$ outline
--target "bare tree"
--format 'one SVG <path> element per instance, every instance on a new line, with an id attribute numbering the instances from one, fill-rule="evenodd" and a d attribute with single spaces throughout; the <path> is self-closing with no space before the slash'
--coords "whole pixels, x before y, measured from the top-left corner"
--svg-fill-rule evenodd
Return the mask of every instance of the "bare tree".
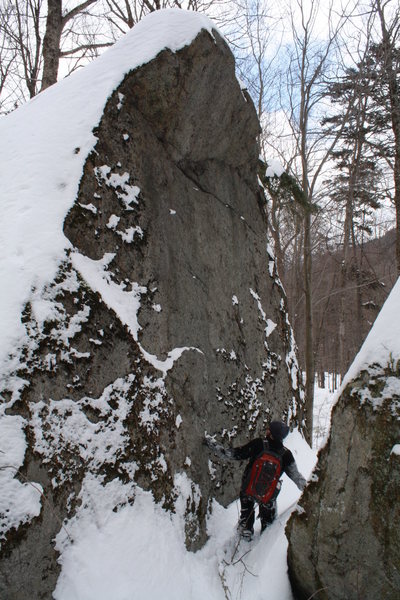
<path id="1" fill-rule="evenodd" d="M 41 32 L 41 24 L 43 9 L 43 0 L 18 0 L 12 1 L 4 0 L 0 9 L 2 54 L 1 69 L 7 76 L 7 90 L 3 79 L 4 84 L 0 92 L 8 92 L 10 100 L 16 102 L 20 99 L 24 100 L 26 96 L 32 98 L 38 92 L 40 71 L 42 59 L 41 54 L 42 47 Z M 15 91 L 19 88 L 18 84 L 21 79 L 24 83 L 25 90 L 20 94 L 20 98 L 16 97 Z M 5 65 L 9 65 L 7 71 Z"/>
<path id="2" fill-rule="evenodd" d="M 97 56 L 102 49 L 113 44 L 117 38 L 128 30 L 144 16 L 149 13 L 163 8 L 174 7 L 202 11 L 208 11 L 221 0 L 138 0 L 46 0 L 0 0 L 0 44 L 2 61 L 0 69 L 0 75 L 3 85 L 0 89 L 0 98 L 5 110 L 9 109 L 44 90 L 56 82 L 59 75 L 61 61 L 63 61 L 62 75 L 67 75 L 80 66 Z"/>
<path id="3" fill-rule="evenodd" d="M 89 0 L 71 5 L 71 2 L 58 0 L 18 0 L 1 0 L 0 9 L 0 44 L 1 60 L 0 73 L 1 81 L 0 88 L 1 108 L 6 111 L 31 98 L 57 81 L 60 60 L 64 58 L 74 59 L 65 74 L 70 72 L 85 60 L 94 57 L 99 49 L 112 45 L 113 41 L 106 38 L 108 32 L 98 25 L 104 17 L 100 12 L 90 13 L 88 8 L 101 5 L 100 0 Z"/>
<path id="4" fill-rule="evenodd" d="M 340 295 L 340 308 L 337 315 L 338 325 L 338 364 L 342 375 L 349 364 L 347 337 L 349 333 L 347 314 L 352 309 L 354 329 L 357 338 L 361 343 L 362 333 L 362 318 L 360 286 L 353 286 L 355 293 L 355 305 L 346 290 L 350 279 L 355 275 L 360 285 L 361 269 L 358 265 L 356 226 L 358 214 L 363 213 L 363 221 L 359 226 L 365 230 L 365 213 L 368 207 L 379 208 L 378 191 L 375 181 L 379 178 L 379 169 L 368 148 L 368 140 L 371 136 L 371 127 L 368 121 L 368 109 L 370 101 L 366 74 L 364 66 L 368 55 L 371 36 L 371 18 L 366 24 L 365 44 L 362 49 L 362 55 L 357 65 L 347 69 L 339 79 L 329 84 L 328 91 L 332 105 L 341 107 L 333 116 L 326 117 L 321 121 L 324 128 L 331 135 L 340 130 L 340 147 L 332 152 L 332 157 L 336 162 L 336 167 L 332 174 L 328 187 L 329 194 L 340 212 L 344 214 L 343 219 L 338 215 L 337 223 L 342 225 L 341 259 L 338 276 L 338 286 L 342 291 Z"/>
<path id="5" fill-rule="evenodd" d="M 0 39 L 0 114 L 4 103 L 7 103 L 7 96 L 4 101 L 4 93 L 8 84 L 10 84 L 14 70 L 16 61 L 17 51 L 13 45 L 9 45 L 9 39 L 8 41 L 4 35 Z M 7 30 L 10 26 L 10 21 L 12 18 L 12 7 L 11 3 L 7 3 L 2 9 L 0 13 L 0 30 L 3 31 Z"/>
<path id="6" fill-rule="evenodd" d="M 295 0 L 291 6 L 290 14 L 292 41 L 288 47 L 288 64 L 286 68 L 286 94 L 282 96 L 282 110 L 285 114 L 295 146 L 295 152 L 288 162 L 296 173 L 309 208 L 314 205 L 321 191 L 321 176 L 329 158 L 340 136 L 339 132 L 329 139 L 321 130 L 318 121 L 326 108 L 327 94 L 327 83 L 332 77 L 336 77 L 339 68 L 337 51 L 340 32 L 348 17 L 334 14 L 331 1 L 325 16 L 328 33 L 323 41 L 317 28 L 320 6 L 316 0 L 307 3 L 303 0 Z M 312 258 L 314 249 L 313 242 L 313 210 L 305 210 L 303 220 L 303 259 L 304 337 L 305 382 L 306 402 L 305 406 L 308 437 L 312 442 L 314 380 L 315 372 L 313 304 Z"/>
<path id="7" fill-rule="evenodd" d="M 177 8 L 197 11 L 200 12 L 209 12 L 212 6 L 220 0 L 123 0 L 103 0 L 104 4 L 104 13 L 113 33 L 115 39 L 130 29 L 146 15 L 155 11 L 167 8 Z"/>
<path id="8" fill-rule="evenodd" d="M 276 3 L 269 0 L 235 0 L 230 3 L 230 12 L 224 12 L 223 17 L 225 21 L 221 21 L 220 26 L 228 40 L 235 55 L 237 70 L 240 78 L 246 86 L 254 101 L 259 120 L 264 124 L 264 118 L 270 109 L 272 101 L 274 75 L 276 68 L 275 64 L 280 47 L 282 34 L 278 29 L 281 18 L 276 8 Z"/>
<path id="9" fill-rule="evenodd" d="M 76 46 L 69 44 L 67 49 L 61 50 L 63 32 L 64 33 L 69 26 L 68 35 L 69 41 L 73 41 L 76 33 L 73 22 L 83 15 L 88 8 L 98 2 L 98 0 L 87 0 L 66 10 L 64 9 L 62 0 L 48 0 L 48 8 L 46 22 L 46 30 L 43 42 L 43 70 L 41 91 L 53 84 L 57 81 L 60 58 L 75 55 L 78 53 L 85 56 L 87 50 L 93 50 L 112 45 L 112 42 L 103 41 L 99 42 L 86 40 L 79 42 Z"/>

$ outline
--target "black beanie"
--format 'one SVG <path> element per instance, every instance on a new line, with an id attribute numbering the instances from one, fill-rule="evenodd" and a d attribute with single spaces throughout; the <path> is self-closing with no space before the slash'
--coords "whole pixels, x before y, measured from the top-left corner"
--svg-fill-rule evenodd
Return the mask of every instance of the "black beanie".
<path id="1" fill-rule="evenodd" d="M 281 441 L 288 435 L 289 431 L 290 431 L 288 426 L 283 422 L 279 421 L 274 421 L 270 423 L 269 428 L 270 432 L 274 439 Z"/>

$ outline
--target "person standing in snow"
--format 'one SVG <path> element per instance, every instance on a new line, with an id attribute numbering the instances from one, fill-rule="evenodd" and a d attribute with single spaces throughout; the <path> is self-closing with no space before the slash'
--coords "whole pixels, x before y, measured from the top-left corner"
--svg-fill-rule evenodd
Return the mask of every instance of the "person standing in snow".
<path id="1" fill-rule="evenodd" d="M 206 435 L 206 444 L 221 460 L 245 460 L 249 461 L 244 471 L 240 491 L 241 512 L 238 526 L 238 530 L 242 537 L 250 540 L 254 532 L 255 508 L 255 499 L 246 494 L 252 468 L 255 461 L 267 448 L 280 457 L 283 472 L 290 477 L 302 492 L 307 482 L 298 470 L 295 460 L 291 451 L 283 446 L 283 439 L 289 434 L 289 427 L 281 421 L 272 421 L 267 429 L 265 438 L 257 438 L 240 447 L 226 449 Z M 261 533 L 273 522 L 276 516 L 276 500 L 281 487 L 281 482 L 279 481 L 272 497 L 267 504 L 259 504 L 259 515 L 261 522 Z"/>

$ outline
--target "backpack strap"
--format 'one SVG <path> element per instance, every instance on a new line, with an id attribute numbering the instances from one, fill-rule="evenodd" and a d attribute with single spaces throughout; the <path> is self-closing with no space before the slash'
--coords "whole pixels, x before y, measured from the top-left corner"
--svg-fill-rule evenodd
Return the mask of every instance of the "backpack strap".
<path id="1" fill-rule="evenodd" d="M 286 450 L 286 449 L 282 444 L 282 448 L 281 448 L 277 450 L 271 448 L 267 439 L 262 439 L 263 446 L 263 450 L 259 455 L 259 456 L 264 452 L 270 453 L 271 454 L 279 458 L 281 463 L 281 469 L 283 466 L 283 456 Z"/>

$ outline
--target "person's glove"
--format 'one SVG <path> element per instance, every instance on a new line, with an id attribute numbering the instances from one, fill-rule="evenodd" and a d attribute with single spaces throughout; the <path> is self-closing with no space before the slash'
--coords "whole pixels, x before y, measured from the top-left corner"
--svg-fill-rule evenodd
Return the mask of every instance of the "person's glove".
<path id="1" fill-rule="evenodd" d="M 231 454 L 232 454 L 230 449 L 226 450 L 223 446 L 214 440 L 210 435 L 206 434 L 204 440 L 205 443 L 212 452 L 220 459 L 225 460 L 232 458 Z"/>

